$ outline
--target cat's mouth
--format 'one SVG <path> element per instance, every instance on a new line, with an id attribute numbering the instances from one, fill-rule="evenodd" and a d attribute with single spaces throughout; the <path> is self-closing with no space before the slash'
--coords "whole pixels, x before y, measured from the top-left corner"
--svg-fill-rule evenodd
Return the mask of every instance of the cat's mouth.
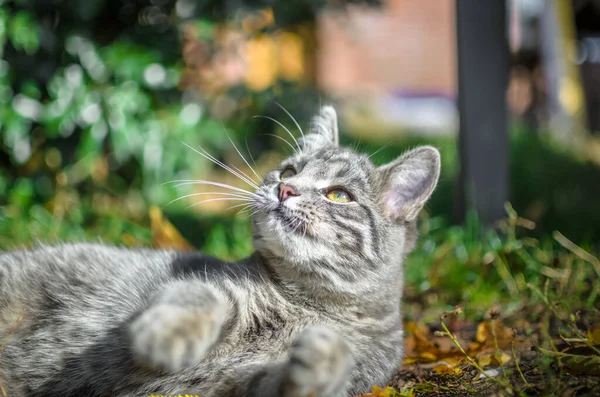
<path id="1" fill-rule="evenodd" d="M 292 232 L 297 234 L 304 235 L 310 234 L 310 230 L 308 220 L 303 216 L 282 206 L 278 206 L 272 211 L 276 217 L 286 229 Z"/>

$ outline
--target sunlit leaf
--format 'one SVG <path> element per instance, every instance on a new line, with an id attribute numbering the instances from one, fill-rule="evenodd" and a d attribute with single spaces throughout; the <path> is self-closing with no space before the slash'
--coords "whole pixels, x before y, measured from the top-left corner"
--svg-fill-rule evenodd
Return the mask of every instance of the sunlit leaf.
<path id="1" fill-rule="evenodd" d="M 512 356 L 505 352 L 492 352 L 488 353 L 485 353 L 477 356 L 476 360 L 478 364 L 482 367 L 493 365 L 498 365 L 502 364 L 503 365 L 507 363 L 512 360 Z"/>
<path id="2" fill-rule="evenodd" d="M 40 39 L 39 26 L 30 13 L 25 11 L 20 11 L 14 15 L 10 21 L 9 31 L 8 34 L 11 41 L 15 48 L 24 50 L 26 53 L 31 54 L 35 53 L 39 49 Z"/>
<path id="3" fill-rule="evenodd" d="M 399 397 L 402 395 L 398 391 L 391 387 L 380 388 L 379 386 L 374 386 L 372 392 L 370 393 L 365 393 L 358 396 L 359 397 Z"/>
<path id="4" fill-rule="evenodd" d="M 509 347 L 513 337 L 513 333 L 511 329 L 506 327 L 499 320 L 486 320 L 478 325 L 476 339 L 476 341 L 482 345 L 493 347 L 497 346 L 501 349 Z"/>
<path id="5" fill-rule="evenodd" d="M 182 237 L 178 231 L 164 216 L 160 208 L 156 206 L 151 206 L 149 213 L 151 223 L 152 237 L 153 245 L 158 248 L 173 249 L 183 251 L 190 251 L 194 250 L 193 246 Z"/>
<path id="6" fill-rule="evenodd" d="M 587 334 L 588 341 L 593 345 L 600 345 L 600 323 L 596 324 L 588 329 Z"/>
<path id="7" fill-rule="evenodd" d="M 449 365 L 445 363 L 441 363 L 433 367 L 433 370 L 438 374 L 452 375 L 453 376 L 459 377 L 463 374 L 463 370 L 453 365 Z"/>

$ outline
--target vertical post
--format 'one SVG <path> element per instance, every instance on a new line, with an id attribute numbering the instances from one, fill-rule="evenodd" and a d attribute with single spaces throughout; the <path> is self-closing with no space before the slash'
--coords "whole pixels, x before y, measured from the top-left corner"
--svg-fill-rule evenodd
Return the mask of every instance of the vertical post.
<path id="1" fill-rule="evenodd" d="M 504 203 L 508 199 L 509 185 L 509 136 L 507 128 L 507 116 L 506 93 L 508 78 L 509 59 L 507 33 L 506 1 L 456 0 L 457 11 L 456 15 L 458 62 L 458 102 L 460 118 L 459 147 L 460 167 L 457 190 L 456 214 L 462 222 L 469 210 L 476 210 L 483 223 L 488 225 L 505 216 Z"/>
<path id="2" fill-rule="evenodd" d="M 577 51 L 575 47 L 576 34 L 574 25 L 575 21 L 572 2 L 568 0 L 549 0 L 544 3 L 541 18 L 541 29 L 542 55 L 548 95 L 549 132 L 563 142 L 576 148 L 582 148 L 585 144 L 587 132 L 584 95 L 579 73 L 579 69 L 573 60 Z"/>

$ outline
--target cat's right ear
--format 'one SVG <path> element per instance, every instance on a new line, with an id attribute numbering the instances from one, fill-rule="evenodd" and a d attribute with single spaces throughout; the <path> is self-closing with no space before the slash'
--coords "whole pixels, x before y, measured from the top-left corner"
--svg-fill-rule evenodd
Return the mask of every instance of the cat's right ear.
<path id="1" fill-rule="evenodd" d="M 423 146 L 410 151 L 390 163 L 379 168 L 382 192 L 381 197 L 388 217 L 395 221 L 402 219 L 410 221 L 414 220 L 432 193 L 437 183 L 440 172 L 440 155 L 438 150 L 431 146 Z"/>
<path id="2" fill-rule="evenodd" d="M 329 106 L 323 106 L 318 114 L 312 120 L 310 130 L 302 140 L 302 144 L 303 150 L 310 151 L 315 151 L 328 146 L 338 146 L 339 141 L 338 132 L 337 114 L 333 107 Z"/>

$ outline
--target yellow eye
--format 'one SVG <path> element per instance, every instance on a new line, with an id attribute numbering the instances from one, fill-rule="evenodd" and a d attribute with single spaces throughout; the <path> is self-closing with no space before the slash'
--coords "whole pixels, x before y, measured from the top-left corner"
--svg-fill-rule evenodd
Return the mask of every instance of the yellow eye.
<path id="1" fill-rule="evenodd" d="M 283 180 L 294 176 L 295 174 L 296 176 L 296 171 L 291 167 L 287 167 L 280 175 L 280 179 Z"/>
<path id="2" fill-rule="evenodd" d="M 330 200 L 334 202 L 343 203 L 347 203 L 353 201 L 349 193 L 346 191 L 342 189 L 338 188 L 330 190 L 326 193 L 326 197 Z"/>

